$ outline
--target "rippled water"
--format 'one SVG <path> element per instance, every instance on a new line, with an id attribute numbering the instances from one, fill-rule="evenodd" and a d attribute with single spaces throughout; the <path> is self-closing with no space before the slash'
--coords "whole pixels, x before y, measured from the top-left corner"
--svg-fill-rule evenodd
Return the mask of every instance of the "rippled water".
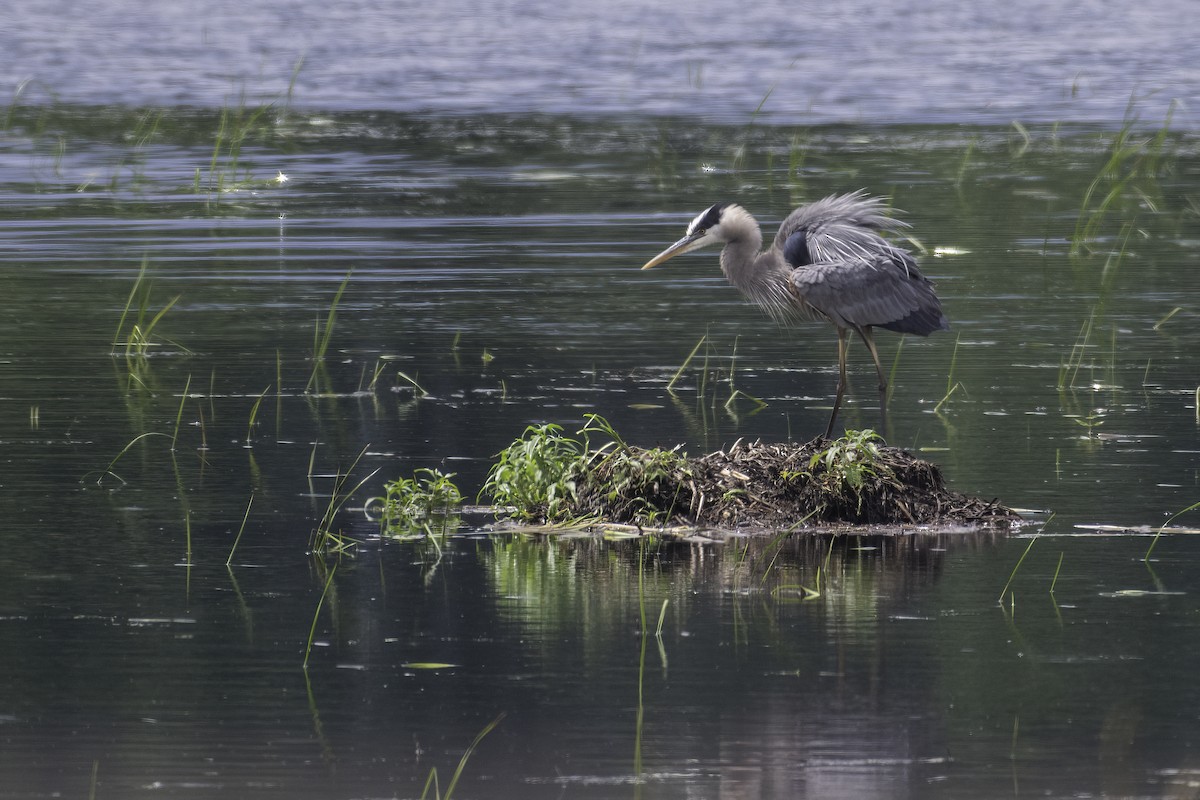
<path id="1" fill-rule="evenodd" d="M 140 112 L 103 108 L 19 114 L 0 155 L 3 273 L 5 554 L 0 567 L 0 641 L 7 679 L 0 693 L 0 796 L 21 798 L 90 792 L 98 796 L 417 797 L 434 766 L 444 787 L 466 747 L 490 721 L 505 715 L 469 759 L 459 792 L 478 797 L 820 797 L 993 795 L 1018 790 L 1050 796 L 1157 794 L 1194 781 L 1195 552 L 1188 534 L 1166 536 L 1143 564 L 1150 535 L 1102 535 L 1095 525 L 1152 529 L 1196 500 L 1193 293 L 1195 144 L 1184 134 L 1150 146 L 1089 240 L 1093 254 L 1069 255 L 1084 197 L 1117 132 L 1035 129 L 1028 144 L 1004 129 L 755 130 L 523 117 L 451 118 L 285 113 L 248 139 L 231 191 L 210 190 L 214 113 L 170 111 L 151 126 Z M 557 421 L 574 430 L 588 411 L 605 414 L 630 441 L 706 451 L 745 437 L 804 439 L 823 429 L 835 380 L 833 334 L 818 324 L 781 331 L 726 286 L 709 252 L 645 273 L 637 269 L 710 200 L 736 196 L 772 226 L 793 203 L 857 185 L 887 194 L 907 212 L 955 328 L 927 340 L 883 339 L 884 359 L 898 366 L 890 417 L 894 439 L 938 462 L 953 487 L 1035 510 L 1046 539 L 962 534 L 670 543 L 487 535 L 477 514 L 442 541 L 387 542 L 358 509 L 388 479 L 439 466 L 474 495 L 494 454 L 532 422 Z M 310 537 L 344 471 L 368 482 L 336 519 L 360 544 L 336 565 L 309 556 Z M 142 265 L 149 285 L 144 322 L 166 306 L 147 357 L 125 358 L 116 329 Z M 846 425 L 877 424 L 871 368 L 856 350 Z M 344 280 L 329 356 L 314 377 L 313 340 Z M 694 364 L 673 396 L 664 386 L 705 334 L 710 379 Z M 724 405 L 732 386 L 765 401 Z M 246 531 L 225 568 L 250 497 Z"/>
<path id="2" fill-rule="evenodd" d="M 498 717 L 467 761 L 454 797 L 748 798 L 1186 796 L 1196 781 L 1196 553 L 1187 512 L 1155 543 L 1157 527 L 1198 500 L 1195 291 L 1197 154 L 1179 26 L 1156 24 L 1177 7 L 1151 2 L 1110 26 L 1105 5 L 991 12 L 922 7 L 797 13 L 787 45 L 771 9 L 609 7 L 601 9 L 329 8 L 106 6 L 76 23 L 54 4 L 20 10 L 0 36 L 27 83 L 0 136 L 0 492 L 0 797 L 419 797 L 433 767 L 444 795 L 462 753 Z M 630 442 L 708 451 L 742 438 L 805 440 L 823 430 L 836 378 L 834 334 L 822 324 L 778 329 L 723 282 L 713 251 L 638 270 L 711 201 L 737 198 L 771 230 L 796 203 L 862 186 L 903 208 L 954 329 L 925 340 L 879 335 L 886 366 L 895 365 L 891 439 L 940 464 L 951 487 L 1023 507 L 1036 524 L 1016 532 L 675 539 L 497 534 L 473 511 L 439 539 L 389 540 L 360 508 L 386 481 L 431 466 L 451 472 L 472 500 L 495 454 L 532 422 L 580 426 L 584 413 L 603 413 Z M 342 559 L 311 555 L 311 536 L 343 475 L 365 483 L 333 519 L 358 544 Z M 873 369 L 855 348 L 845 425 L 877 425 Z M 146 355 L 125 355 L 143 268 L 144 326 L 161 310 Z M 1134 106 L 1149 132 L 1119 132 L 1132 84 L 1165 91 Z M 993 125 L 816 125 L 867 119 L 997 123 Z M 1153 139 L 1170 98 L 1182 99 L 1175 134 Z M 335 297 L 340 298 L 324 363 L 312 358 Z M 703 335 L 708 343 L 671 392 L 665 387 Z M 281 95 L 299 54 L 306 55 L 290 105 Z M 755 125 L 749 114 L 778 80 Z M 258 116 L 258 91 L 277 103 Z"/>
<path id="3" fill-rule="evenodd" d="M 288 2 L 103 3 L 80 15 L 72 2 L 17 3 L 0 34 L 9 87 L 29 79 L 28 95 L 70 102 L 218 106 L 245 87 L 253 96 L 281 94 L 301 59 L 294 96 L 308 108 L 404 111 L 680 115 L 712 121 L 744 122 L 758 109 L 760 119 L 786 124 L 907 122 L 1120 121 L 1132 96 L 1142 98 L 1146 115 L 1160 121 L 1170 100 L 1179 100 L 1191 125 L 1199 103 L 1189 18 L 1193 10 L 1188 0 L 1150 0 L 1133 5 L 1102 0 L 1080 3 L 1018 2 L 992 7 L 946 1 L 881 4 L 857 0 L 833 6 L 789 3 L 645 2 L 482 2 L 297 4 Z"/>

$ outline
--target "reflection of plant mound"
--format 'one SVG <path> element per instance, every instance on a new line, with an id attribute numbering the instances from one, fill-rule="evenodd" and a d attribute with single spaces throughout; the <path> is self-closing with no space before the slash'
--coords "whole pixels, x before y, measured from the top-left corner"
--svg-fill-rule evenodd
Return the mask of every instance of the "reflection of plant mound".
<path id="1" fill-rule="evenodd" d="M 483 490 L 518 518 L 554 522 L 588 519 L 643 525 L 678 524 L 720 527 L 779 527 L 807 523 L 904 524 L 960 523 L 977 524 L 1015 520 L 1017 516 L 1007 508 L 946 490 L 937 467 L 899 449 L 888 447 L 871 431 L 851 432 L 837 441 L 816 440 L 802 445 L 738 442 L 730 448 L 693 459 L 675 449 L 645 449 L 627 445 L 603 418 L 590 416 L 579 440 L 565 435 L 559 425 L 534 426 L 502 453 Z M 605 433 L 612 441 L 593 449 L 591 433 Z"/>

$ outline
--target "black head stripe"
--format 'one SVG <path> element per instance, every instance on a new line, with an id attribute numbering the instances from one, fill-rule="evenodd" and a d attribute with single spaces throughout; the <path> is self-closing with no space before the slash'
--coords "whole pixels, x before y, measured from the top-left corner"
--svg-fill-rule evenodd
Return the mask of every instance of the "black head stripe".
<path id="1" fill-rule="evenodd" d="M 713 205 L 695 219 L 690 229 L 693 232 L 698 231 L 707 230 L 719 224 L 724 210 L 731 203 L 725 202 L 721 202 Z"/>

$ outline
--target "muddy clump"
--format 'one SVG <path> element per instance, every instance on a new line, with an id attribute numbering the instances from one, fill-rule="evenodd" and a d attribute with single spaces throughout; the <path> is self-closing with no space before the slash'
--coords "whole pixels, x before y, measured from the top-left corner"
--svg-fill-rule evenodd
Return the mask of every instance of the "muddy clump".
<path id="1" fill-rule="evenodd" d="M 870 432 L 834 441 L 819 439 L 803 444 L 744 443 L 740 441 L 726 449 L 690 459 L 678 451 L 625 446 L 584 462 L 573 477 L 574 491 L 569 514 L 634 525 L 683 525 L 718 528 L 780 528 L 844 524 L 859 525 L 1008 525 L 1020 520 L 1015 512 L 997 503 L 968 496 L 946 489 L 938 467 L 903 450 L 887 446 Z"/>

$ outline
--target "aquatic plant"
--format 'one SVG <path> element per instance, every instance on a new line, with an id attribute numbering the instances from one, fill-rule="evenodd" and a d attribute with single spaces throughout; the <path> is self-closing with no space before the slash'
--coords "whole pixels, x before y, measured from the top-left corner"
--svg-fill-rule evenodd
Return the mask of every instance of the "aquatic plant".
<path id="1" fill-rule="evenodd" d="M 270 128 L 274 103 L 265 103 L 248 109 L 243 95 L 235 108 L 228 105 L 222 107 L 207 175 L 207 190 L 219 198 L 222 194 L 262 183 L 253 179 L 248 168 L 243 167 L 241 159 L 242 147 L 248 139 L 255 136 L 264 137 Z M 201 172 L 198 167 L 195 176 L 195 191 L 200 192 Z"/>
<path id="2" fill-rule="evenodd" d="M 411 478 L 401 478 L 385 483 L 385 496 L 371 498 L 364 506 L 368 514 L 377 513 L 382 532 L 389 535 L 404 538 L 430 533 L 430 521 L 440 515 L 444 521 L 461 504 L 463 497 L 458 487 L 452 480 L 454 473 L 445 474 L 436 469 L 423 468 L 416 470 Z"/>
<path id="3" fill-rule="evenodd" d="M 1158 528 L 1143 558 L 1143 562 L 1148 562 L 1151 554 L 1157 544 L 1159 539 L 1169 525 L 1170 525 L 1177 519 L 1185 514 L 1200 508 L 1200 502 L 1192 504 L 1176 513 L 1169 518 Z"/>
<path id="4" fill-rule="evenodd" d="M 574 468 L 585 455 L 583 442 L 565 435 L 562 426 L 552 423 L 528 426 L 519 438 L 498 454 L 498 462 L 491 469 L 481 492 L 490 496 L 497 505 L 511 507 L 513 516 L 524 519 L 543 518 L 547 520 L 561 519 L 566 515 L 576 492 Z"/>
<path id="5" fill-rule="evenodd" d="M 157 135 L 165 113 L 163 109 L 141 110 L 137 115 L 136 123 L 128 138 L 133 144 L 132 151 L 128 157 L 119 160 L 110 179 L 109 190 L 115 194 L 121 187 L 121 172 L 128 166 L 134 187 L 145 180 L 144 173 L 146 149 Z M 81 191 L 87 184 L 76 188 Z"/>
<path id="6" fill-rule="evenodd" d="M 171 438 L 171 451 L 175 452 L 179 429 L 181 424 L 184 406 L 189 394 L 191 379 L 191 374 L 189 373 L 184 389 L 180 397 L 180 402 L 177 411 L 174 428 Z"/>
<path id="7" fill-rule="evenodd" d="M 337 308 L 353 273 L 353 267 L 347 272 L 339 287 L 332 298 L 323 328 L 318 321 L 314 328 L 313 351 L 313 369 L 305 389 L 308 393 L 318 383 L 327 350 L 331 341 L 337 316 Z"/>
<path id="8" fill-rule="evenodd" d="M 881 462 L 883 439 L 870 428 L 859 431 L 847 430 L 844 436 L 830 443 L 827 448 L 814 454 L 809 460 L 809 473 L 822 472 L 825 481 L 831 483 L 834 490 L 846 489 L 857 495 L 867 478 L 874 477 L 888 468 Z"/>
<path id="9" fill-rule="evenodd" d="M 998 603 L 1003 604 L 1005 596 L 1009 591 L 1018 571 L 1035 543 L 1055 517 L 1056 513 L 1052 512 L 1033 537 L 1015 564 L 1008 578 L 997 599 Z M 1051 583 L 1050 593 L 1053 594 L 1061 566 L 1062 558 L 1060 552 L 1060 559 Z M 1015 595 L 1009 595 L 1010 609 L 1015 605 Z"/>
<path id="10" fill-rule="evenodd" d="M 943 407 L 959 388 L 966 392 L 965 388 L 959 381 L 955 381 L 954 377 L 957 360 L 957 353 L 962 334 L 957 334 L 955 341 L 955 345 L 952 353 L 950 365 L 947 377 L 947 388 L 944 395 L 933 408 L 935 414 L 939 413 Z"/>
<path id="11" fill-rule="evenodd" d="M 252 437 L 254 429 L 257 424 L 257 416 L 262 402 L 271 387 L 269 385 L 257 396 L 250 410 L 245 441 L 245 446 L 248 447 L 252 446 Z"/>
<path id="12" fill-rule="evenodd" d="M 451 800 L 454 791 L 465 769 L 467 762 L 484 738 L 503 720 L 506 715 L 501 713 L 481 730 L 464 752 L 459 761 L 444 794 L 441 794 L 436 767 L 432 768 L 428 776 L 420 800 Z M 433 794 L 429 795 L 432 788 Z"/>
<path id="13" fill-rule="evenodd" d="M 748 400 L 754 405 L 753 414 L 768 406 L 766 402 L 737 388 L 735 384 L 737 353 L 737 340 L 736 336 L 729 359 L 728 377 L 722 375 L 720 370 L 711 367 L 710 362 L 716 356 L 709 336 L 706 332 L 700 339 L 668 382 L 665 388 L 670 395 L 675 396 L 675 387 L 703 347 L 704 349 L 703 362 L 698 371 L 696 396 L 698 401 L 706 397 L 709 385 L 715 385 L 722 380 L 728 381 L 729 393 L 723 404 L 723 408 L 731 416 L 737 417 L 736 403 L 739 398 Z M 714 394 L 711 405 L 715 408 L 719 398 Z"/>
<path id="14" fill-rule="evenodd" d="M 151 347 L 156 344 L 153 334 L 157 326 L 169 310 L 181 299 L 181 295 L 177 295 L 151 317 L 150 312 L 150 301 L 153 282 L 146 278 L 149 262 L 148 257 L 144 257 L 138 274 L 128 296 L 117 326 L 113 341 L 115 347 L 124 346 L 124 354 L 127 359 L 144 358 Z M 133 314 L 128 332 L 125 326 Z"/>
<path id="15" fill-rule="evenodd" d="M 252 493 L 249 498 L 243 518 L 230 551 L 226 562 L 225 563 L 227 567 L 231 565 L 234 555 L 242 537 L 254 499 L 254 494 Z"/>
<path id="16" fill-rule="evenodd" d="M 1141 137 L 1136 134 L 1139 119 L 1136 113 L 1136 98 L 1131 96 L 1121 129 L 1114 134 L 1108 149 L 1108 157 L 1085 191 L 1071 244 L 1070 255 L 1077 257 L 1090 253 L 1103 223 L 1111 211 L 1128 193 L 1153 210 L 1156 205 L 1150 195 L 1158 189 L 1144 183 L 1148 180 L 1157 180 L 1164 170 L 1164 154 L 1176 103 L 1170 102 L 1163 124 L 1153 136 Z"/>
<path id="17" fill-rule="evenodd" d="M 321 594 L 314 612 L 306 645 L 305 653 L 302 665 L 302 670 L 307 670 L 307 668 L 315 636 L 316 629 L 322 608 L 333 584 L 333 580 L 337 569 L 337 564 L 334 564 L 329 570 L 325 580 Z"/>
<path id="18" fill-rule="evenodd" d="M 337 472 L 328 504 L 310 539 L 310 547 L 315 554 L 331 553 L 339 556 L 353 547 L 359 542 L 334 529 L 334 523 L 341 510 L 353 495 L 379 471 L 373 471 L 351 488 L 347 488 L 352 473 L 368 448 L 364 446 L 347 470 Z M 313 466 L 310 461 L 310 473 Z"/>

